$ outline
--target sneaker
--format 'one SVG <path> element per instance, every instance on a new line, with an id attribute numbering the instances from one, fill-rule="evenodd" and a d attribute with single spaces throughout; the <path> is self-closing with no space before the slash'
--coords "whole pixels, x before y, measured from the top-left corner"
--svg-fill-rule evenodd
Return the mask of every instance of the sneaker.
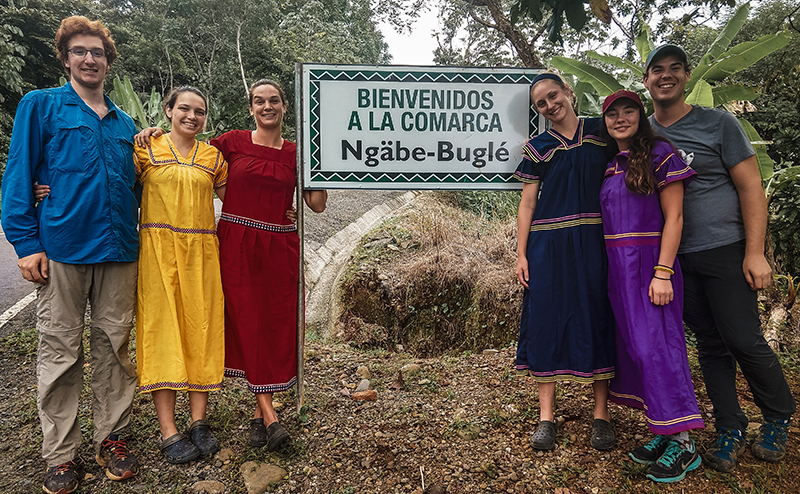
<path id="1" fill-rule="evenodd" d="M 44 476 L 43 490 L 49 494 L 67 494 L 75 492 L 78 488 L 80 478 L 79 467 L 73 460 L 53 467 L 48 468 Z"/>
<path id="2" fill-rule="evenodd" d="M 657 435 L 655 438 L 645 445 L 636 447 L 629 455 L 629 457 L 638 463 L 649 465 L 655 463 L 665 452 L 670 442 L 669 436 L 661 435 Z"/>
<path id="3" fill-rule="evenodd" d="M 602 419 L 593 419 L 593 427 L 591 440 L 591 444 L 594 449 L 604 451 L 613 448 L 616 444 L 615 434 L 612 426 L 610 422 Z"/>
<path id="4" fill-rule="evenodd" d="M 114 440 L 107 438 L 101 444 L 101 449 L 95 460 L 102 466 L 106 468 L 106 474 L 109 479 L 116 481 L 124 480 L 132 477 L 138 474 L 139 470 L 138 461 L 129 451 L 125 440 Z"/>
<path id="5" fill-rule="evenodd" d="M 693 450 L 691 452 L 674 441 L 670 440 L 664 454 L 651 466 L 647 477 L 653 481 L 666 483 L 677 482 L 684 479 L 687 473 L 698 468 L 701 463 L 701 459 L 692 441 Z"/>
<path id="6" fill-rule="evenodd" d="M 717 435 L 715 439 L 708 448 L 703 458 L 709 464 L 716 470 L 724 473 L 728 473 L 732 471 L 736 465 L 738 456 L 742 454 L 746 445 L 746 441 L 741 431 L 734 429 L 721 428 L 717 429 Z"/>
<path id="7" fill-rule="evenodd" d="M 533 449 L 540 450 L 551 450 L 555 448 L 555 444 L 557 431 L 557 424 L 553 421 L 542 420 L 532 437 L 531 442 Z"/>
<path id="8" fill-rule="evenodd" d="M 764 423 L 759 427 L 760 434 L 758 438 L 751 448 L 751 451 L 755 457 L 767 461 L 776 462 L 781 460 L 785 454 L 788 431 L 791 421 L 767 418 L 765 416 Z"/>

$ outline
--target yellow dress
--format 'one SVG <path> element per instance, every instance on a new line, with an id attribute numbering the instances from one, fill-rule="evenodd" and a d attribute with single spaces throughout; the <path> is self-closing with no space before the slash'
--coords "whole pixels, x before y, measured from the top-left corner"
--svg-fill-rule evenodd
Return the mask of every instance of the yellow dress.
<path id="1" fill-rule="evenodd" d="M 219 245 L 216 233 L 212 190 L 227 183 L 228 166 L 219 151 L 208 144 L 197 142 L 187 157 L 182 156 L 167 134 L 151 141 L 151 149 L 135 147 L 134 156 L 137 176 L 143 185 L 141 212 L 139 266 L 136 323 L 137 363 L 140 392 L 145 393 L 161 389 L 207 391 L 220 389 L 224 368 L 224 302 L 220 274 Z"/>

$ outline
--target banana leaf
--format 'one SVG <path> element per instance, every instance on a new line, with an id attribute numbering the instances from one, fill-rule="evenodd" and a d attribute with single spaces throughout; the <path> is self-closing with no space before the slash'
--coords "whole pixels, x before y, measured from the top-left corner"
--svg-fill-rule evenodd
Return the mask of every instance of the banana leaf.
<path id="1" fill-rule="evenodd" d="M 713 90 L 710 84 L 704 80 L 700 80 L 695 86 L 693 90 L 685 99 L 686 103 L 693 105 L 698 105 L 708 107 L 714 107 L 714 101 Z"/>
<path id="2" fill-rule="evenodd" d="M 753 126 L 746 120 L 742 118 L 738 119 L 744 130 L 748 138 L 751 142 L 756 152 L 756 158 L 758 163 L 759 171 L 762 181 L 768 180 L 774 175 L 774 162 L 767 153 L 766 149 L 766 145 L 761 137 Z"/>
<path id="3" fill-rule="evenodd" d="M 773 52 L 786 46 L 790 40 L 790 35 L 784 31 L 782 33 L 766 35 L 755 41 L 741 43 L 721 55 L 720 60 L 712 65 L 707 72 L 703 75 L 703 79 L 714 82 L 723 80 L 727 76 L 740 71 L 748 67 Z"/>
<path id="4" fill-rule="evenodd" d="M 727 49 L 735 35 L 738 33 L 747 19 L 750 8 L 749 3 L 745 3 L 739 7 L 734 15 L 726 24 L 718 36 L 714 41 L 701 60 L 700 64 L 704 64 L 708 65 L 713 61 L 717 60 L 722 53 Z"/>
<path id="5" fill-rule="evenodd" d="M 755 87 L 751 87 L 739 85 L 728 85 L 730 86 L 714 87 L 713 90 L 714 107 L 720 106 L 728 102 L 741 100 L 752 101 L 760 96 Z"/>
<path id="6" fill-rule="evenodd" d="M 602 70 L 587 64 L 583 62 L 563 57 L 553 57 L 551 64 L 555 67 L 564 72 L 577 76 L 581 81 L 590 83 L 597 91 L 600 96 L 605 96 L 624 87 L 611 75 Z"/>
<path id="7" fill-rule="evenodd" d="M 639 78 L 643 77 L 643 70 L 641 66 L 612 55 L 604 55 L 590 49 L 587 53 L 587 55 L 592 58 L 615 66 L 624 69 L 630 70 L 633 74 Z"/>
<path id="8" fill-rule="evenodd" d="M 646 23 L 642 22 L 640 31 L 634 41 L 637 49 L 641 57 L 642 62 L 646 61 L 647 57 L 654 47 L 651 38 L 651 34 L 649 26 Z"/>

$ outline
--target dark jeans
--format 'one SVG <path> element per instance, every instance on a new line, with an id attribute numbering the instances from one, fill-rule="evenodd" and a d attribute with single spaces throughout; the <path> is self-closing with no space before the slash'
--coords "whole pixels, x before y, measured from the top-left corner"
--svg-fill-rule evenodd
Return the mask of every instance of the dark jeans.
<path id="1" fill-rule="evenodd" d="M 761 409 L 763 416 L 778 419 L 790 419 L 795 410 L 795 402 L 776 356 L 761 333 L 756 292 L 750 290 L 742 270 L 745 248 L 744 240 L 730 245 L 700 252 L 678 255 L 684 278 L 684 320 L 696 337 L 700 363 L 708 395 L 712 402 L 716 427 L 746 430 L 749 421 L 739 405 L 735 381 L 737 361 L 751 390 L 756 405 Z"/>

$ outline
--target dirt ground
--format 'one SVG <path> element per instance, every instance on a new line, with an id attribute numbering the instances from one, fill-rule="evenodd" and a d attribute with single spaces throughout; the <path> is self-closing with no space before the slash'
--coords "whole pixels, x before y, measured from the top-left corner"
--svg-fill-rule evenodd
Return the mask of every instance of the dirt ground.
<path id="1" fill-rule="evenodd" d="M 557 413 L 564 421 L 559 430 L 557 448 L 552 452 L 535 452 L 528 443 L 539 418 L 532 378 L 517 376 L 512 369 L 515 348 L 418 360 L 405 352 L 361 351 L 337 342 L 309 342 L 306 349 L 306 409 L 297 415 L 293 391 L 275 395 L 284 404 L 280 409 L 281 420 L 289 427 L 293 439 L 275 454 L 246 448 L 247 424 L 254 402 L 238 382 L 226 381 L 224 390 L 211 396 L 209 419 L 224 449 L 223 453 L 182 466 L 168 465 L 156 447 L 157 429 L 152 403 L 146 398 L 136 397 L 130 445 L 142 464 L 142 473 L 133 479 L 119 483 L 109 481 L 93 460 L 88 443 L 92 428 L 88 393 L 84 397 L 80 418 L 85 440 L 80 457 L 88 474 L 79 493 L 190 493 L 197 480 L 222 481 L 228 493 L 249 492 L 239 468 L 247 460 L 277 464 L 289 473 L 283 481 L 272 485 L 271 491 L 336 494 L 371 493 L 554 493 L 558 494 L 685 493 L 800 493 L 800 434 L 795 426 L 790 432 L 788 452 L 782 464 L 769 464 L 756 459 L 747 451 L 733 475 L 720 474 L 703 465 L 678 484 L 654 484 L 645 478 L 643 470 L 627 458 L 628 451 L 649 438 L 641 412 L 611 405 L 618 446 L 610 452 L 597 452 L 588 445 L 591 428 L 591 388 L 575 384 L 559 385 Z M 0 389 L 0 493 L 40 493 L 45 464 L 40 457 L 41 433 L 35 405 L 34 333 L 27 330 L 0 345 L 0 373 L 6 383 Z M 377 393 L 376 401 L 356 401 L 348 396 L 361 380 L 366 367 L 371 385 Z M 761 419 L 743 378 L 739 380 L 741 403 L 756 427 Z M 696 359 L 691 360 L 701 409 L 707 418 L 712 408 L 697 377 Z M 800 400 L 796 362 L 786 367 L 796 399 Z M 701 450 L 711 437 L 709 428 L 693 434 Z M 179 421 L 187 421 L 185 403 L 179 403 Z M 750 429 L 748 436 L 752 442 L 756 429 Z"/>

